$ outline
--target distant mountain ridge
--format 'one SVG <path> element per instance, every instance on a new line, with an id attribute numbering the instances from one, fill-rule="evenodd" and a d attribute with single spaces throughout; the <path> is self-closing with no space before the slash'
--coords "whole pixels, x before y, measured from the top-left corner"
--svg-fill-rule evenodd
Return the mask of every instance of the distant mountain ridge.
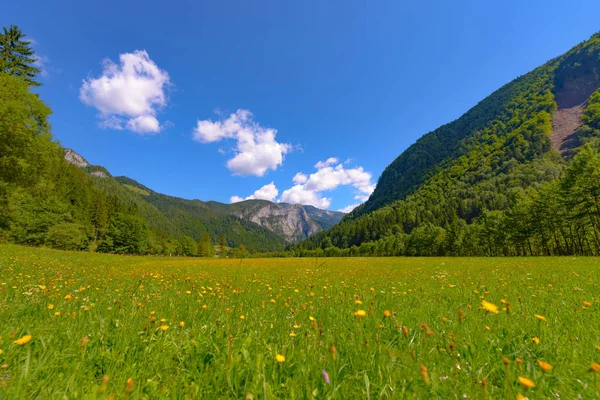
<path id="1" fill-rule="evenodd" d="M 131 178 L 123 176 L 113 177 L 104 167 L 92 165 L 83 157 L 71 149 L 65 149 L 64 156 L 66 161 L 84 170 L 95 177 L 95 182 L 107 192 L 135 203 L 142 213 L 159 229 L 174 234 L 182 233 L 195 239 L 204 231 L 209 232 L 214 239 L 223 232 L 227 236 L 230 245 L 237 246 L 242 239 L 234 240 L 240 230 L 246 230 L 273 242 L 273 246 L 260 247 L 261 251 L 281 249 L 285 243 L 293 243 L 305 239 L 338 223 L 345 214 L 340 212 L 323 210 L 310 206 L 271 202 L 264 200 L 250 200 L 229 204 L 213 201 L 189 200 L 158 193 Z M 252 243 L 242 243 L 251 248 Z"/>

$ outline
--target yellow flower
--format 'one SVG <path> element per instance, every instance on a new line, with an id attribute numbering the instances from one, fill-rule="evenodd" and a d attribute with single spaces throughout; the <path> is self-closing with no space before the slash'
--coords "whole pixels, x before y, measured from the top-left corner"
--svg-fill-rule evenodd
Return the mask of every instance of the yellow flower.
<path id="1" fill-rule="evenodd" d="M 55 316 L 59 316 L 62 314 L 59 312 L 55 312 L 54 314 Z"/>
<path id="2" fill-rule="evenodd" d="M 589 307 L 592 305 L 590 302 L 586 301 L 583 302 L 584 306 Z"/>
<path id="3" fill-rule="evenodd" d="M 539 360 L 538 359 L 538 364 L 539 364 L 543 372 L 547 372 L 553 369 L 553 366 L 550 364 L 546 362 Z"/>
<path id="4" fill-rule="evenodd" d="M 546 318 L 544 316 L 537 314 L 535 314 L 535 316 L 538 320 L 547 322 Z"/>
<path id="5" fill-rule="evenodd" d="M 288 335 L 291 337 L 295 337 L 298 335 L 296 333 L 292 332 Z"/>
<path id="6" fill-rule="evenodd" d="M 596 372 L 600 373 L 600 364 L 594 362 L 591 364 L 590 371 L 592 372 Z"/>
<path id="7" fill-rule="evenodd" d="M 160 328 L 163 332 L 169 329 L 169 326 L 165 325 L 162 325 Z"/>
<path id="8" fill-rule="evenodd" d="M 69 294 L 67 294 L 64 298 L 64 300 L 69 300 L 73 297 Z"/>
<path id="9" fill-rule="evenodd" d="M 484 309 L 489 312 L 497 314 L 499 313 L 499 311 L 496 305 L 493 304 L 484 300 L 483 300 L 481 304 Z"/>
<path id="10" fill-rule="evenodd" d="M 26 335 L 22 337 L 15 341 L 14 340 L 14 344 L 19 345 L 24 345 L 30 341 L 32 337 L 31 335 Z"/>
<path id="11" fill-rule="evenodd" d="M 52 304 L 50 304 L 46 307 L 50 310 L 52 310 L 54 307 L 54 305 Z"/>
<path id="12" fill-rule="evenodd" d="M 358 311 L 354 312 L 354 315 L 359 318 L 365 317 L 367 315 L 365 310 L 356 310 Z"/>
<path id="13" fill-rule="evenodd" d="M 2 349 L 0 349 L 0 355 L 4 353 L 4 350 Z"/>
<path id="14" fill-rule="evenodd" d="M 391 316 L 391 312 L 389 310 L 385 310 L 384 312 L 384 316 L 388 318 Z"/>
<path id="15" fill-rule="evenodd" d="M 182 329 L 185 325 L 185 322 L 184 321 L 180 321 L 179 325 Z"/>
<path id="16" fill-rule="evenodd" d="M 207 309 L 207 305 L 202 305 L 202 309 L 205 310 Z"/>
<path id="17" fill-rule="evenodd" d="M 285 357 L 283 355 L 279 354 L 277 354 L 275 358 L 278 363 L 282 363 L 285 362 Z"/>
<path id="18" fill-rule="evenodd" d="M 526 388 L 533 388 L 536 386 L 534 382 L 531 380 L 521 376 L 519 376 L 518 379 L 521 384 Z"/>
<path id="19" fill-rule="evenodd" d="M 364 304 L 361 302 L 363 301 L 358 300 L 355 300 L 355 304 L 360 305 Z"/>
<path id="20" fill-rule="evenodd" d="M 540 343 L 540 339 L 538 337 L 534 337 L 533 339 L 532 337 L 532 340 L 535 344 L 539 344 Z"/>
<path id="21" fill-rule="evenodd" d="M 315 318 L 311 316 L 309 316 L 309 320 L 311 321 L 315 321 Z"/>
<path id="22" fill-rule="evenodd" d="M 246 316 L 242 315 L 241 314 L 240 319 L 244 320 L 246 318 L 244 317 Z"/>
<path id="23" fill-rule="evenodd" d="M 518 392 L 516 399 L 517 400 L 527 400 L 527 398 L 519 393 Z"/>

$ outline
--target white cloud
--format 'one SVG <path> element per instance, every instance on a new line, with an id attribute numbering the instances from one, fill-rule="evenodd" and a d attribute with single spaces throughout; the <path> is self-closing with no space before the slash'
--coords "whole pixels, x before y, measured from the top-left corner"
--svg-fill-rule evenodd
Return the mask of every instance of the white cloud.
<path id="1" fill-rule="evenodd" d="M 295 204 L 311 205 L 318 208 L 325 209 L 329 207 L 331 203 L 331 198 L 321 197 L 317 192 L 313 191 L 307 190 L 304 185 L 295 185 L 287 190 L 283 192 L 279 202 Z"/>
<path id="2" fill-rule="evenodd" d="M 312 205 L 319 208 L 328 208 L 331 203 L 331 198 L 323 197 L 320 192 L 333 190 L 340 186 L 351 186 L 355 188 L 357 192 L 355 198 L 363 203 L 374 190 L 375 186 L 371 181 L 372 177 L 371 173 L 364 171 L 363 167 L 349 168 L 348 170 L 337 158 L 331 157 L 325 161 L 321 161 L 315 164 L 316 172 L 307 176 L 302 173 L 297 173 L 293 179 L 294 186 L 283 192 L 279 201 L 289 203 L 296 203 Z"/>
<path id="3" fill-rule="evenodd" d="M 356 203 L 358 204 L 352 204 L 345 207 L 341 209 L 337 210 L 337 211 L 345 213 L 349 213 L 354 210 L 354 209 L 360 205 L 360 203 Z"/>
<path id="4" fill-rule="evenodd" d="M 35 60 L 33 63 L 34 66 L 40 70 L 40 74 L 42 77 L 46 77 L 49 75 L 48 66 L 49 62 L 49 58 L 43 55 L 37 55 L 35 56 Z"/>
<path id="5" fill-rule="evenodd" d="M 300 172 L 298 172 L 293 178 L 293 180 L 292 180 L 294 184 L 301 184 L 305 183 L 308 179 L 308 177 L 304 174 Z"/>
<path id="6" fill-rule="evenodd" d="M 272 182 L 263 186 L 252 194 L 244 199 L 238 196 L 232 196 L 229 202 L 233 203 L 245 200 L 258 199 L 263 200 L 274 201 L 277 196 L 279 192 L 274 183 Z"/>
<path id="7" fill-rule="evenodd" d="M 193 140 L 202 143 L 217 142 L 224 139 L 233 139 L 237 142 L 234 152 L 235 156 L 227 161 L 227 167 L 236 175 L 249 175 L 262 176 L 269 170 L 275 170 L 283 163 L 284 155 L 291 151 L 293 147 L 289 144 L 279 143 L 275 139 L 277 133 L 276 129 L 265 128 L 254 122 L 250 111 L 240 109 L 225 119 L 216 121 L 208 120 L 199 120 L 192 134 Z"/>
<path id="8" fill-rule="evenodd" d="M 80 89 L 80 100 L 87 105 L 95 107 L 100 112 L 100 127 L 116 129 L 128 129 L 140 134 L 157 133 L 162 129 L 156 117 L 156 112 L 167 104 L 166 87 L 170 85 L 170 79 L 168 73 L 160 68 L 150 58 L 146 51 L 137 50 L 132 53 L 124 53 L 119 56 L 120 64 L 116 64 L 108 58 L 103 61 L 103 74 L 97 78 L 87 77 Z"/>

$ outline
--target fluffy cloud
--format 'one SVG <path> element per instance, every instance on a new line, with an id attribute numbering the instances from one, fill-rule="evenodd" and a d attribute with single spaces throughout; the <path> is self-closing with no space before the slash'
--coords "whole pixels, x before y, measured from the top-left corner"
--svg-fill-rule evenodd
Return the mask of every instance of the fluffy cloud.
<path id="1" fill-rule="evenodd" d="M 361 204 L 359 203 L 355 204 L 352 204 L 347 206 L 343 208 L 338 210 L 340 212 L 346 213 L 350 213 L 352 211 Z"/>
<path id="2" fill-rule="evenodd" d="M 372 177 L 371 173 L 364 171 L 363 167 L 349 168 L 345 168 L 343 164 L 339 163 L 338 159 L 333 157 L 324 161 L 320 161 L 314 166 L 318 171 L 308 176 L 299 172 L 293 177 L 294 186 L 283 192 L 279 201 L 287 203 L 296 203 L 312 205 L 319 208 L 328 208 L 331 203 L 331 198 L 323 197 L 320 193 L 326 191 L 330 191 L 344 185 L 354 187 L 356 191 L 355 199 L 364 202 L 373 191 L 376 185 L 371 182 Z M 356 205 L 346 207 L 346 208 L 358 206 Z"/>
<path id="3" fill-rule="evenodd" d="M 231 203 L 239 202 L 244 200 L 259 199 L 263 200 L 274 201 L 277 196 L 279 192 L 274 183 L 272 182 L 263 186 L 252 194 L 244 199 L 244 198 L 237 196 L 232 196 L 230 200 Z"/>
<path id="4" fill-rule="evenodd" d="M 249 175 L 262 176 L 269 170 L 275 170 L 283 163 L 284 155 L 292 150 L 292 145 L 277 142 L 275 138 L 277 133 L 276 129 L 265 128 L 254 122 L 250 111 L 241 109 L 233 113 L 227 119 L 214 121 L 210 120 L 199 120 L 192 134 L 193 140 L 202 143 L 218 142 L 224 139 L 233 139 L 237 141 L 234 157 L 227 161 L 227 167 L 236 175 Z"/>
<path id="5" fill-rule="evenodd" d="M 279 202 L 295 204 L 311 205 L 318 208 L 325 209 L 329 207 L 331 203 L 331 198 L 321 197 L 317 192 L 313 191 L 307 190 L 304 185 L 295 185 L 287 190 L 283 192 Z"/>
<path id="6" fill-rule="evenodd" d="M 102 121 L 100 123 L 101 127 L 121 130 L 126 129 L 142 134 L 158 133 L 162 128 L 156 117 L 156 112 L 167 104 L 166 87 L 170 86 L 170 79 L 168 73 L 157 66 L 149 57 L 148 52 L 136 50 L 132 53 L 124 53 L 119 56 L 120 64 L 116 64 L 108 58 L 103 61 L 103 74 L 97 78 L 90 77 L 84 80 L 80 92 L 80 100 L 85 104 L 96 108 Z"/>

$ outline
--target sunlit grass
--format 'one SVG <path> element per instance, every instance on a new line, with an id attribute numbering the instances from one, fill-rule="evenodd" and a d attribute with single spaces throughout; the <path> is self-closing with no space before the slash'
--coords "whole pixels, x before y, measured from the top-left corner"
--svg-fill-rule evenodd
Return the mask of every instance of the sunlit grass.
<path id="1" fill-rule="evenodd" d="M 531 398 L 599 398 L 600 391 L 600 264 L 595 258 L 386 258 L 213 260 L 114 256 L 63 252 L 0 244 L 0 398 L 146 397 L 175 398 L 380 398 L 517 398 L 519 394 Z"/>

